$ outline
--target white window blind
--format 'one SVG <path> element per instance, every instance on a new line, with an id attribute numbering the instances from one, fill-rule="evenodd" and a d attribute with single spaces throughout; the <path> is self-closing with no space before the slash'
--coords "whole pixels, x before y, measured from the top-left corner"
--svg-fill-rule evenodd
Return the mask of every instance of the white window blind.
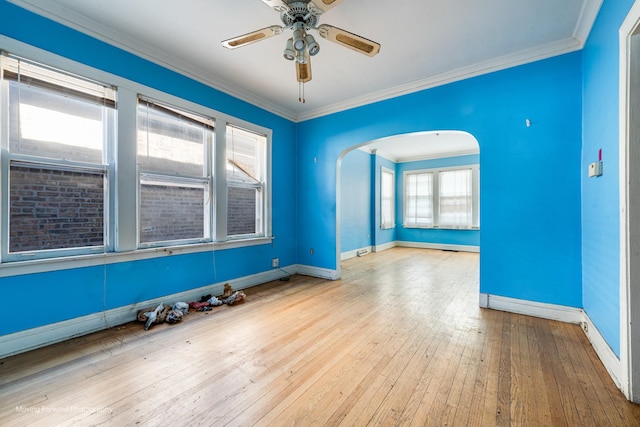
<path id="1" fill-rule="evenodd" d="M 405 197 L 405 216 L 404 221 L 406 225 L 413 226 L 433 226 L 434 221 L 433 200 L 433 173 L 429 172 L 425 173 L 415 173 L 406 175 L 405 186 L 406 190 Z"/>
<path id="2" fill-rule="evenodd" d="M 444 227 L 472 227 L 472 169 L 461 170 L 443 171 L 439 173 L 439 218 L 438 225 Z"/>
<path id="3" fill-rule="evenodd" d="M 455 167 L 435 169 L 404 171 L 404 211 L 403 226 L 409 228 L 425 228 L 468 229 L 477 228 L 479 223 L 479 168 L 478 165 Z"/>

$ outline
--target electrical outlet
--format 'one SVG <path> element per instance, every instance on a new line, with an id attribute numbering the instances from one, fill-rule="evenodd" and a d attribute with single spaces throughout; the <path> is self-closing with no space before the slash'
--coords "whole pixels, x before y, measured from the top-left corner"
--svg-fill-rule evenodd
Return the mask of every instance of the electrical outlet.
<path id="1" fill-rule="evenodd" d="M 277 258 L 272 258 L 272 268 L 278 268 L 279 266 L 279 258 L 275 257 Z"/>

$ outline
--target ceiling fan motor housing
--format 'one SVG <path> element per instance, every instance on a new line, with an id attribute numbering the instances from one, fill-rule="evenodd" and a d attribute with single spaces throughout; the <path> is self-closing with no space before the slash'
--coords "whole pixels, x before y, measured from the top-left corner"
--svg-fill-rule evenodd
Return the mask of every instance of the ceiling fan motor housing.
<path id="1" fill-rule="evenodd" d="M 291 2 L 287 2 L 290 10 L 281 12 L 280 16 L 283 23 L 286 27 L 293 27 L 296 23 L 300 22 L 304 23 L 305 31 L 316 27 L 319 19 L 319 15 L 308 7 L 309 1 L 293 1 Z"/>

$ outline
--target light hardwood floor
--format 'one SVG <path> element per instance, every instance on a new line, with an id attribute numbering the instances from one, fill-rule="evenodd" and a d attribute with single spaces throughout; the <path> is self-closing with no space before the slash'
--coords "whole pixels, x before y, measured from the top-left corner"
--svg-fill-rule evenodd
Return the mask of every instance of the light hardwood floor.
<path id="1" fill-rule="evenodd" d="M 578 326 L 478 308 L 478 254 L 399 248 L 343 262 L 343 280 L 333 282 L 301 276 L 248 289 L 245 305 L 218 308 L 208 313 L 191 313 L 179 325 L 159 325 L 145 332 L 141 324 L 133 323 L 16 356 L 0 360 L 0 426 L 25 425 L 110 425 L 321 426 L 406 425 L 429 426 L 640 426 L 640 407 L 626 401 L 611 380 Z"/>

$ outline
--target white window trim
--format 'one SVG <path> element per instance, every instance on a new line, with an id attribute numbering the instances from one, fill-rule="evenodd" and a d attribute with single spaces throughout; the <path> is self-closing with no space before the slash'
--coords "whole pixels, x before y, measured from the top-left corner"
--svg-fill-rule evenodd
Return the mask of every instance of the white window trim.
<path id="1" fill-rule="evenodd" d="M 8 84 L 6 80 L 0 80 L 0 127 L 2 131 L 0 137 L 0 185 L 0 209 L 6 210 L 7 214 L 2 216 L 0 223 L 0 236 L 2 236 L 2 245 L 0 249 L 0 266 L 9 263 L 21 262 L 25 260 L 31 261 L 87 255 L 112 251 L 114 247 L 112 235 L 113 200 L 111 196 L 115 173 L 112 167 L 112 158 L 116 137 L 117 109 L 109 114 L 110 120 L 106 122 L 105 144 L 102 148 L 102 163 L 88 163 L 80 161 L 57 158 L 40 157 L 32 154 L 13 153 L 9 151 L 9 109 Z M 31 250 L 16 252 L 9 252 L 10 240 L 10 213 L 10 171 L 12 163 L 63 171 L 73 171 L 100 174 L 104 175 L 104 207 L 103 244 L 94 246 Z M 69 70 L 47 64 L 35 58 L 27 57 L 16 52 L 9 52 L 16 57 L 0 58 L 0 62 L 18 60 L 33 63 L 36 67 L 46 69 L 59 69 L 62 74 L 69 74 L 81 80 L 94 80 L 96 84 L 107 87 L 112 85 L 92 76 L 79 74 Z"/>
<path id="2" fill-rule="evenodd" d="M 224 176 L 217 176 L 216 179 L 220 181 L 224 181 L 225 186 L 224 193 L 226 198 L 230 187 L 253 189 L 257 189 L 263 193 L 261 210 L 262 216 L 262 229 L 257 233 L 233 235 L 229 236 L 227 226 L 228 219 L 227 202 L 224 205 L 224 212 L 221 212 L 222 206 L 215 214 L 224 217 L 224 235 L 216 233 L 216 242 L 243 240 L 268 237 L 271 235 L 270 230 L 270 222 L 268 229 L 266 219 L 270 212 L 271 194 L 270 190 L 271 174 L 271 148 L 270 137 L 260 132 L 256 132 L 254 128 L 249 128 L 240 126 L 236 123 L 226 123 L 224 125 L 232 126 L 266 136 L 265 151 L 265 156 L 264 160 L 266 164 L 261 165 L 265 172 L 262 177 L 264 180 L 254 184 L 238 182 L 232 180 L 228 180 L 228 175 L 226 171 L 228 161 L 227 156 L 226 126 L 225 126 L 224 153 L 224 159 L 225 163 Z M 221 169 L 216 170 L 221 171 Z"/>
<path id="3" fill-rule="evenodd" d="M 215 125 L 213 130 L 210 134 L 210 140 L 204 143 L 204 161 L 203 176 L 179 176 L 172 173 L 142 170 L 137 164 L 137 196 L 136 205 L 137 209 L 136 246 L 138 249 L 142 249 L 154 247 L 168 247 L 187 244 L 208 242 L 212 241 L 211 225 L 212 219 L 214 194 L 212 190 L 213 169 L 212 164 L 212 144 L 215 144 Z M 162 240 L 146 242 L 141 242 L 140 238 L 142 230 L 139 229 L 140 225 L 140 208 L 142 184 L 144 179 L 151 180 L 156 179 L 160 182 L 173 182 L 188 186 L 197 183 L 196 188 L 203 186 L 207 194 L 208 200 L 205 204 L 204 208 L 203 227 L 203 236 L 198 238 L 190 238 L 178 240 Z M 136 124 L 138 119 L 137 113 L 140 102 L 146 102 L 172 109 L 177 107 L 174 105 L 168 105 L 161 101 L 138 94 L 136 104 Z M 192 111 L 180 107 L 180 111 L 188 116 Z M 137 134 L 138 130 L 136 130 L 136 148 L 137 146 Z M 138 159 L 138 154 L 136 149 L 136 159 Z M 212 118 L 202 115 L 206 119 Z"/>
<path id="4" fill-rule="evenodd" d="M 395 220 L 396 216 L 395 211 L 395 199 L 396 201 L 395 192 L 396 187 L 395 176 L 395 171 L 391 169 L 381 166 L 380 185 L 380 228 L 384 230 L 392 229 L 396 227 Z M 391 196 L 391 224 L 387 225 L 383 224 L 383 178 L 384 174 L 390 174 L 392 179 Z"/>
<path id="5" fill-rule="evenodd" d="M 19 41 L 0 35 L 0 48 L 15 55 L 53 68 L 112 85 L 117 87 L 117 128 L 116 141 L 130 141 L 131 143 L 119 143 L 115 161 L 109 163 L 109 173 L 114 176 L 108 202 L 112 209 L 104 215 L 108 223 L 107 232 L 113 243 L 113 252 L 107 252 L 111 248 L 104 247 L 99 254 L 77 255 L 26 261 L 0 262 L 0 277 L 68 269 L 166 256 L 177 253 L 184 254 L 271 244 L 273 239 L 272 230 L 272 130 L 268 128 L 240 119 L 188 100 L 171 95 L 107 72 L 99 70 Z M 137 129 L 136 114 L 138 94 L 206 116 L 212 117 L 216 120 L 214 166 L 220 175 L 226 175 L 225 153 L 227 148 L 224 143 L 227 123 L 258 133 L 266 135 L 266 176 L 264 216 L 264 237 L 226 240 L 226 178 L 213 177 L 213 188 L 216 194 L 215 204 L 216 218 L 212 235 L 216 236 L 213 242 L 142 249 L 137 248 L 137 194 L 136 135 Z M 3 149 L 0 161 L 2 172 L 0 181 L 5 182 L 8 168 L 8 157 Z M 5 115 L 1 114 L 0 129 L 6 129 L 7 124 Z M 1 222 L 9 221 L 4 214 Z M 125 116 L 131 120 L 121 120 Z M 219 191 L 222 185 L 225 191 Z M 125 219 L 116 222 L 116 218 Z"/>
<path id="6" fill-rule="evenodd" d="M 403 228 L 420 229 L 439 229 L 462 230 L 479 230 L 479 164 L 469 164 L 449 167 L 409 170 L 403 171 L 403 187 L 402 191 L 403 205 L 402 215 L 403 223 Z M 439 178 L 439 173 L 447 171 L 464 170 L 465 169 L 471 169 L 472 173 L 472 225 L 468 227 L 442 226 L 438 225 L 439 219 L 439 205 L 438 200 Z M 432 195 L 432 200 L 434 225 L 424 226 L 405 222 L 407 205 L 406 188 L 406 184 L 408 175 L 423 173 L 432 173 L 433 179 L 432 184 L 433 188 Z"/>

